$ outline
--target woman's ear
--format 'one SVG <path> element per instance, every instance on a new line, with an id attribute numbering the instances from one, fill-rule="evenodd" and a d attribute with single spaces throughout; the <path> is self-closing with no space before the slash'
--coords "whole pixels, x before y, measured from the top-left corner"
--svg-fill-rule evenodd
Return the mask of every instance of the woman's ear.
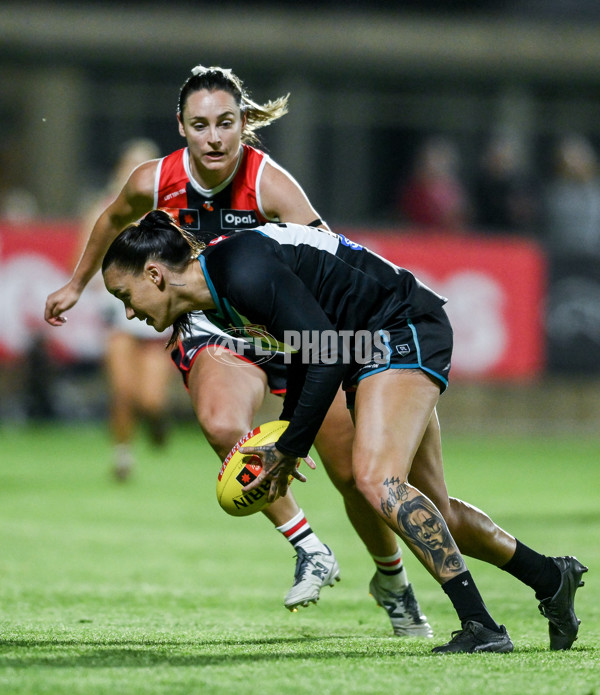
<path id="1" fill-rule="evenodd" d="M 148 262 L 145 267 L 144 271 L 144 275 L 154 284 L 161 290 L 164 285 L 164 276 L 162 267 L 154 262 Z"/>
<path id="2" fill-rule="evenodd" d="M 182 114 L 178 112 L 177 115 L 178 127 L 179 133 L 182 137 L 186 138 L 186 135 L 182 120 Z"/>

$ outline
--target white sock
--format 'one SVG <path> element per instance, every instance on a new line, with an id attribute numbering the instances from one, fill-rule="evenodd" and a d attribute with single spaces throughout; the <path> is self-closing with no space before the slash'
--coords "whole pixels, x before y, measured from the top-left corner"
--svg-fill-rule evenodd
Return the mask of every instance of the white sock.
<path id="1" fill-rule="evenodd" d="M 303 511 L 300 510 L 295 516 L 283 525 L 276 527 L 295 548 L 301 547 L 306 553 L 321 552 L 328 552 L 323 544 L 312 530 L 306 519 Z"/>
<path id="2" fill-rule="evenodd" d="M 121 443 L 123 444 L 115 444 L 113 451 L 113 475 L 120 480 L 126 480 L 131 475 L 134 465 L 134 457 L 131 447 L 127 444 Z"/>
<path id="3" fill-rule="evenodd" d="M 113 459 L 116 467 L 121 468 L 132 468 L 134 463 L 134 458 L 132 449 L 129 444 L 121 443 L 115 445 L 113 451 Z"/>
<path id="4" fill-rule="evenodd" d="M 397 552 L 390 556 L 372 556 L 376 566 L 380 584 L 386 588 L 392 590 L 403 590 L 407 588 L 409 584 L 406 571 L 403 565 L 402 558 L 402 552 L 399 547 Z"/>

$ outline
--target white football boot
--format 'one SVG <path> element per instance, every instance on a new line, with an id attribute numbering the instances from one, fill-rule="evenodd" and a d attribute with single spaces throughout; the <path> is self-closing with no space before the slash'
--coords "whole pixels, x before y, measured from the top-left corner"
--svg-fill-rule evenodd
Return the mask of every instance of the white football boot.
<path id="1" fill-rule="evenodd" d="M 376 572 L 369 585 L 369 590 L 377 604 L 385 609 L 391 622 L 394 634 L 398 636 L 433 638 L 433 631 L 426 618 L 422 613 L 411 584 L 401 592 L 392 591 L 382 586 L 378 572 Z"/>
<path id="2" fill-rule="evenodd" d="M 284 606 L 294 613 L 299 606 L 307 606 L 311 603 L 315 603 L 319 600 L 320 591 L 323 586 L 334 586 L 335 582 L 340 581 L 340 572 L 338 564 L 333 553 L 328 546 L 324 546 L 327 552 L 316 552 L 308 553 L 300 547 L 297 548 L 297 556 L 294 583 L 284 599 Z"/>

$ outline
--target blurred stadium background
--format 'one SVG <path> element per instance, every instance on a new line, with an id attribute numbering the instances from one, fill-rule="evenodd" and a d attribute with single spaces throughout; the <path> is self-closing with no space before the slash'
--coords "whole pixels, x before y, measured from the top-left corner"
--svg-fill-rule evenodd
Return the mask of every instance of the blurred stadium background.
<path id="1" fill-rule="evenodd" d="M 567 134 L 575 134 L 600 152 L 600 4 L 594 0 L 444 1 L 418 0 L 368 3 L 348 0 L 294 3 L 88 2 L 2 3 L 0 13 L 0 294 L 4 313 L 0 344 L 0 423 L 11 425 L 38 419 L 82 420 L 105 417 L 106 398 L 101 369 L 103 335 L 97 291 L 86 292 L 66 328 L 53 329 L 43 323 L 44 297 L 64 283 L 73 264 L 81 216 L 88 202 L 104 184 L 124 142 L 135 137 L 152 137 L 165 154 L 183 145 L 174 121 L 178 90 L 193 64 L 233 67 L 259 102 L 291 92 L 290 114 L 264 132 L 263 143 L 274 158 L 296 176 L 328 224 L 415 271 L 446 296 L 457 333 L 455 383 L 442 400 L 440 409 L 447 427 L 480 432 L 491 428 L 537 433 L 559 429 L 597 434 L 600 355 L 600 214 L 597 221 L 598 256 L 590 245 L 563 250 L 549 239 L 542 196 L 553 175 L 554 146 Z M 470 205 L 460 225 L 419 225 L 398 207 L 397 188 L 409 179 L 416 155 L 430 138 L 443 138 L 460 154 L 457 173 L 469 198 L 477 187 L 482 154 L 491 138 L 500 133 L 516 144 L 523 177 L 530 181 L 535 212 L 525 224 L 493 229 L 482 224 Z M 177 382 L 172 399 L 182 418 L 193 418 L 185 393 Z"/>

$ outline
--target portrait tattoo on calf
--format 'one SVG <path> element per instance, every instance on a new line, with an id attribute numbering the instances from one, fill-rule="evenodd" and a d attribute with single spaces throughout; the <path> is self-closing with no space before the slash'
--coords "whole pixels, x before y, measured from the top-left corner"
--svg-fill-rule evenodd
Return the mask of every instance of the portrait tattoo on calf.
<path id="1" fill-rule="evenodd" d="M 395 478 L 383 481 L 388 491 L 387 499 L 381 499 L 381 509 L 388 518 L 392 519 L 395 512 L 399 530 L 405 534 L 405 538 L 420 552 L 439 578 L 450 578 L 466 570 L 466 566 L 450 533 L 446 523 L 438 510 L 428 499 L 421 495 L 410 498 L 411 487 Z"/>

